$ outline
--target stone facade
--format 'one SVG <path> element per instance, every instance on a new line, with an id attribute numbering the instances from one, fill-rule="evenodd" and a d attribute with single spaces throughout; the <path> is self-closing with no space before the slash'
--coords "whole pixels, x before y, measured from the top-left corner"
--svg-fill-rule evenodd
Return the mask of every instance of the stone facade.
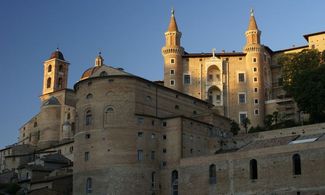
<path id="1" fill-rule="evenodd" d="M 275 111 L 279 112 L 281 116 L 284 120 L 300 120 L 298 108 L 292 98 L 286 97 L 279 80 L 281 77 L 281 68 L 277 63 L 277 57 L 285 53 L 299 52 L 303 49 L 317 49 L 322 52 L 325 47 L 325 32 L 303 35 L 308 42 L 308 45 L 281 50 L 277 51 L 273 51 L 268 47 L 262 44 L 261 39 L 261 32 L 257 25 L 253 11 L 251 11 L 248 28 L 245 33 L 246 41 L 242 52 L 227 52 L 223 51 L 218 53 L 213 49 L 212 53 L 188 53 L 181 45 L 181 33 L 177 25 L 174 13 L 173 11 L 168 29 L 169 30 L 165 33 L 166 43 L 162 50 L 162 54 L 164 58 L 164 86 L 178 90 L 186 94 L 208 101 L 214 105 L 219 114 L 230 118 L 240 124 L 245 117 L 249 119 L 253 127 L 260 126 L 264 126 L 264 119 L 267 114 L 271 114 Z"/>
<path id="2" fill-rule="evenodd" d="M 277 51 L 273 51 L 261 44 L 260 38 L 261 32 L 257 27 L 253 13 L 251 13 L 249 27 L 246 33 L 247 42 L 243 52 L 190 54 L 184 51 L 180 44 L 181 32 L 180 33 L 173 12 L 166 37 L 166 44 L 162 51 L 164 58 L 164 85 L 141 78 L 119 69 L 104 64 L 104 59 L 100 54 L 96 57 L 94 66 L 86 70 L 72 89 L 67 89 L 68 68 L 69 64 L 59 50 L 53 52 L 50 58 L 44 62 L 44 73 L 42 101 L 40 112 L 20 128 L 19 142 L 0 151 L 0 181 L 17 181 L 31 194 L 71 194 L 71 185 L 75 195 L 92 194 L 149 194 L 153 195 L 206 194 L 325 194 L 325 124 L 321 124 L 233 136 L 230 132 L 230 118 L 236 121 L 240 121 L 241 116 L 247 116 L 251 121 L 253 126 L 263 125 L 264 115 L 290 106 L 297 109 L 292 99 L 282 98 L 284 92 L 277 81 L 281 78 L 281 67 L 277 66 L 276 60 L 281 54 L 300 51 L 309 48 L 323 49 L 323 32 L 305 35 L 310 45 Z"/>

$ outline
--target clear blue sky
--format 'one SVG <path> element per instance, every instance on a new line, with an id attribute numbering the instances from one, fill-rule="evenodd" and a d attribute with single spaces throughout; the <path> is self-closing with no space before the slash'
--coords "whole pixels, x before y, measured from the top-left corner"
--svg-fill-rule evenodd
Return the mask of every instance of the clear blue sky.
<path id="1" fill-rule="evenodd" d="M 167 28 L 170 17 L 170 9 L 174 6 L 177 22 L 180 30 L 183 34 L 182 45 L 189 52 L 210 52 L 212 48 L 216 48 L 219 53 L 223 48 L 227 51 L 241 51 L 245 42 L 244 32 L 247 28 L 250 8 L 254 8 L 257 22 L 262 34 L 262 42 L 274 50 L 289 48 L 294 44 L 298 46 L 307 44 L 301 35 L 325 30 L 325 0 L 301 0 L 297 1 L 289 0 L 240 0 L 230 0 L 224 1 L 210 0 L 198 1 L 180 0 L 176 1 L 166 0 L 121 0 L 117 1 L 109 0 L 57 0 L 53 1 L 33 0 L 1 0 L 0 5 L 0 59 L 1 65 L 0 128 L 1 132 L 0 141 L 0 147 L 16 142 L 19 128 L 40 110 L 40 97 L 42 89 L 43 61 L 59 46 L 65 57 L 70 62 L 69 83 L 70 89 L 80 77 L 83 71 L 94 64 L 95 55 L 101 50 L 106 64 L 118 67 L 122 67 L 127 71 L 150 80 L 161 80 L 163 76 L 163 60 L 161 54 L 161 48 L 164 44 L 164 33 Z"/>

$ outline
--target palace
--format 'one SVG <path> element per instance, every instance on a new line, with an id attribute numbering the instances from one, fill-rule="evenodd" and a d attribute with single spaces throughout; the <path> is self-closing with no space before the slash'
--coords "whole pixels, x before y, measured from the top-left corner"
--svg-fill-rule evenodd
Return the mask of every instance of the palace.
<path id="1" fill-rule="evenodd" d="M 162 54 L 164 58 L 164 85 L 168 87 L 209 102 L 214 105 L 218 113 L 231 119 L 241 124 L 244 118 L 249 118 L 252 127 L 260 126 L 264 127 L 264 119 L 266 115 L 278 112 L 280 120 L 291 120 L 296 121 L 303 120 L 299 111 L 292 98 L 287 97 L 281 86 L 281 67 L 277 63 L 277 59 L 280 55 L 294 52 L 298 52 L 304 49 L 317 49 L 321 51 L 325 50 L 325 32 L 303 35 L 308 42 L 308 45 L 286 49 L 278 51 L 273 51 L 268 47 L 261 43 L 261 32 L 258 27 L 253 11 L 251 10 L 248 27 L 245 33 L 246 37 L 246 43 L 243 47 L 243 52 L 227 52 L 215 53 L 214 49 L 212 53 L 188 53 L 181 45 L 181 33 L 176 22 L 175 16 L 173 10 L 167 33 L 165 33 L 166 43 L 162 50 Z"/>
<path id="2" fill-rule="evenodd" d="M 281 87 L 281 66 L 278 66 L 276 60 L 281 54 L 300 51 L 306 48 L 325 50 L 325 32 L 304 35 L 309 45 L 277 51 L 273 51 L 260 42 L 261 32 L 258 28 L 253 12 L 251 12 L 246 37 L 247 41 L 242 52 L 187 53 L 181 45 L 181 33 L 178 28 L 173 11 L 168 29 L 165 34 L 166 44 L 162 49 L 164 60 L 164 82 L 153 82 L 106 64 L 101 53 L 96 57 L 94 65 L 84 71 L 72 89 L 67 88 L 69 64 L 60 50 L 54 51 L 44 63 L 43 87 L 40 112 L 19 128 L 19 139 L 17 143 L 0 150 L 0 184 L 13 183 L 19 184 L 21 194 L 46 195 L 72 194 L 76 195 L 137 194 L 165 195 L 192 194 L 319 194 L 325 194 L 325 123 L 256 133 L 233 135 L 230 131 L 230 120 L 240 122 L 247 117 L 251 120 L 252 126 L 264 126 L 264 116 L 277 111 L 289 119 L 299 120 L 297 109 L 293 100 L 287 97 Z"/>

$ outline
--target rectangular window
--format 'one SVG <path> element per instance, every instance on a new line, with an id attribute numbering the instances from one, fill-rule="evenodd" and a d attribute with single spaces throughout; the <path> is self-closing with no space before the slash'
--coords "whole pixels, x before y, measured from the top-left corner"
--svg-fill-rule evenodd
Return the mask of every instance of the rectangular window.
<path id="1" fill-rule="evenodd" d="M 151 151 L 151 160 L 155 160 L 155 151 Z"/>
<path id="2" fill-rule="evenodd" d="M 242 124 L 245 118 L 246 120 L 247 117 L 247 112 L 239 112 L 239 123 Z"/>
<path id="3" fill-rule="evenodd" d="M 137 124 L 143 124 L 144 122 L 144 118 L 140 117 L 138 117 L 137 120 Z"/>
<path id="4" fill-rule="evenodd" d="M 171 64 L 174 64 L 175 63 L 175 59 L 173 58 L 171 58 L 170 61 Z"/>
<path id="5" fill-rule="evenodd" d="M 253 58 L 252 60 L 255 64 L 257 62 L 257 58 Z"/>
<path id="6" fill-rule="evenodd" d="M 140 137 L 138 138 L 143 137 L 143 132 L 138 132 L 138 137 Z"/>
<path id="7" fill-rule="evenodd" d="M 239 104 L 243 104 L 246 103 L 246 93 L 242 92 L 240 93 L 238 93 L 238 102 Z"/>
<path id="8" fill-rule="evenodd" d="M 211 74 L 208 75 L 208 80 L 211 81 L 213 80 L 213 75 Z"/>
<path id="9" fill-rule="evenodd" d="M 167 122 L 164 121 L 162 125 L 164 126 L 162 127 L 166 127 L 167 126 Z"/>
<path id="10" fill-rule="evenodd" d="M 165 135 L 163 135 L 163 140 L 166 140 L 167 138 L 167 136 Z"/>
<path id="11" fill-rule="evenodd" d="M 173 69 L 170 70 L 170 75 L 174 75 L 175 74 L 175 70 Z"/>
<path id="12" fill-rule="evenodd" d="M 259 109 L 254 109 L 254 115 L 259 115 Z"/>
<path id="13" fill-rule="evenodd" d="M 173 86 L 175 85 L 175 80 L 170 80 L 170 85 Z"/>
<path id="14" fill-rule="evenodd" d="M 258 88 L 254 88 L 254 93 L 257 93 L 258 92 Z"/>
<path id="15" fill-rule="evenodd" d="M 219 101 L 221 100 L 221 95 L 216 95 L 216 100 Z"/>
<path id="16" fill-rule="evenodd" d="M 254 82 L 256 82 L 258 81 L 257 77 L 254 77 L 253 81 L 254 79 Z"/>
<path id="17" fill-rule="evenodd" d="M 166 153 L 166 148 L 163 148 L 163 153 Z"/>
<path id="18" fill-rule="evenodd" d="M 85 152 L 84 155 L 84 160 L 87 161 L 89 160 L 89 152 Z"/>
<path id="19" fill-rule="evenodd" d="M 142 161 L 143 159 L 143 150 L 137 150 L 137 159 L 138 161 Z"/>
<path id="20" fill-rule="evenodd" d="M 238 82 L 245 82 L 245 73 L 238 73 Z"/>
<path id="21" fill-rule="evenodd" d="M 184 74 L 184 84 L 190 84 L 191 83 L 191 79 L 190 75 L 186 74 L 185 76 Z"/>
<path id="22" fill-rule="evenodd" d="M 255 97 L 254 102 L 255 105 L 259 104 L 259 100 L 256 98 Z"/>
<path id="23" fill-rule="evenodd" d="M 253 70 L 253 72 L 257 72 L 257 67 L 254 67 Z"/>

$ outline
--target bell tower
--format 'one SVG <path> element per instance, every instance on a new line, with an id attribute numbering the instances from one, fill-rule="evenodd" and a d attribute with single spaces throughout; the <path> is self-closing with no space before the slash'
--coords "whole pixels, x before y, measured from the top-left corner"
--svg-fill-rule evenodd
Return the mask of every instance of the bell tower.
<path id="1" fill-rule="evenodd" d="M 169 25 L 168 30 L 169 31 L 165 32 L 165 37 L 166 41 L 165 45 L 162 49 L 162 54 L 164 58 L 164 86 L 180 91 L 183 91 L 183 74 L 182 55 L 184 54 L 184 50 L 181 46 L 180 40 L 181 38 L 182 33 L 178 30 L 178 28 L 175 17 L 174 11 L 172 8 L 170 21 Z"/>
<path id="2" fill-rule="evenodd" d="M 43 86 L 43 90 L 42 95 L 54 92 L 62 89 L 66 89 L 67 87 L 68 75 L 68 69 L 69 63 L 65 60 L 63 55 L 62 52 L 58 49 L 52 53 L 49 59 L 44 62 L 44 67 Z"/>

